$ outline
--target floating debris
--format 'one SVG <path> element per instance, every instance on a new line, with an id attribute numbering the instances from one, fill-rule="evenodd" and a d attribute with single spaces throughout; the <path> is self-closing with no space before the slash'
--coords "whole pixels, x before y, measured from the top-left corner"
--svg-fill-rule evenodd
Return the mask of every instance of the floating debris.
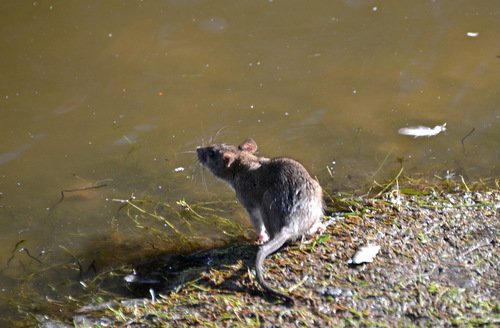
<path id="1" fill-rule="evenodd" d="M 141 277 L 138 275 L 134 273 L 135 274 L 129 274 L 127 275 L 123 278 L 126 284 L 135 284 L 150 285 L 154 285 L 162 283 L 160 278 L 145 277 Z"/>
<path id="2" fill-rule="evenodd" d="M 183 172 L 185 169 L 182 167 L 178 167 L 174 169 L 174 172 Z"/>
<path id="3" fill-rule="evenodd" d="M 149 292 L 151 296 L 151 300 L 153 304 L 156 303 L 156 296 L 155 292 L 153 288 L 151 288 L 150 287 Z"/>
<path id="4" fill-rule="evenodd" d="M 477 32 L 468 32 L 465 34 L 469 37 L 475 37 L 479 36 L 479 33 Z"/>
<path id="5" fill-rule="evenodd" d="M 446 123 L 442 124 L 444 125 L 438 125 L 432 128 L 424 126 L 411 127 L 407 127 L 401 128 L 398 131 L 399 134 L 413 136 L 416 138 L 419 137 L 425 137 L 423 136 L 429 137 L 434 136 L 446 130 Z"/>
<path id="6" fill-rule="evenodd" d="M 379 251 L 380 251 L 380 246 L 378 245 L 369 245 L 362 247 L 356 252 L 352 258 L 347 261 L 348 264 L 356 264 L 369 263 L 373 262 L 374 258 Z"/>

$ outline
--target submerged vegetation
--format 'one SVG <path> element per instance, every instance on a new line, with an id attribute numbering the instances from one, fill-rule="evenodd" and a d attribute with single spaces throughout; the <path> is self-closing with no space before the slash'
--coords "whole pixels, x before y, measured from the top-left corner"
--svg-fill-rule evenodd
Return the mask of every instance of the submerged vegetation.
<path id="1" fill-rule="evenodd" d="M 452 325 L 465 326 L 494 326 L 500 323 L 498 276 L 499 262 L 498 241 L 500 200 L 499 179 L 467 184 L 463 179 L 437 178 L 433 182 L 402 177 L 402 171 L 388 183 L 376 186 L 363 196 L 326 193 L 328 227 L 325 233 L 293 243 L 266 260 L 267 279 L 275 287 L 294 296 L 297 305 L 291 308 L 266 297 L 255 282 L 253 263 L 258 247 L 251 242 L 255 236 L 247 226 L 235 222 L 232 218 L 239 207 L 235 201 L 195 203 L 179 200 L 175 204 L 159 203 L 149 199 L 114 199 L 121 204 L 116 217 L 126 217 L 147 241 L 131 240 L 118 230 L 105 241 L 94 243 L 95 256 L 91 261 L 65 250 L 73 260 L 69 263 L 42 269 L 24 282 L 20 297 L 33 299 L 30 306 L 17 306 L 25 315 L 24 319 L 9 322 L 14 326 L 39 324 L 52 325 L 149 327 L 166 325 L 231 326 L 416 326 Z M 77 278 L 48 286 L 43 290 L 44 300 L 29 290 L 44 276 L 56 276 L 63 270 L 74 271 Z M 353 265 L 346 264 L 358 248 L 371 244 L 380 245 L 380 250 L 372 263 Z M 78 297 L 60 294 L 72 284 L 86 292 Z M 202 237 L 196 234 L 201 226 L 210 227 Z M 211 232 L 222 231 L 225 238 L 214 238 Z"/>

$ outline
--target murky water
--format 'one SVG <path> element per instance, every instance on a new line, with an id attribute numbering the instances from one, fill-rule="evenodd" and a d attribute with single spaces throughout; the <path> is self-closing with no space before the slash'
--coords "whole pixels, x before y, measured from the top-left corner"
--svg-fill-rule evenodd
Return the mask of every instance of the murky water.
<path id="1" fill-rule="evenodd" d="M 5 2 L 0 5 L 0 141 L 0 241 L 0 288 L 5 300 L 19 292 L 19 287 L 28 276 L 62 260 L 98 252 L 112 253 L 105 243 L 118 229 L 120 241 L 135 240 L 139 249 L 142 232 L 127 216 L 116 214 L 120 204 L 112 199 L 145 198 L 174 205 L 181 198 L 191 202 L 233 198 L 230 192 L 198 168 L 192 149 L 218 134 L 216 140 L 236 143 L 251 135 L 265 156 L 286 155 L 301 160 L 324 185 L 347 192 L 394 175 L 399 168 L 398 158 L 404 158 L 405 173 L 444 176 L 446 172 L 474 179 L 499 175 L 500 141 L 500 8 L 497 1 L 421 1 L 417 2 L 383 1 L 231 1 L 170 1 L 61 1 Z M 416 139 L 398 134 L 399 127 L 421 125 L 432 127 L 446 123 L 448 130 L 434 137 Z M 67 193 L 61 203 L 61 190 L 100 187 Z M 236 212 L 237 222 L 244 222 L 244 213 Z M 165 214 L 176 225 L 175 215 Z"/>

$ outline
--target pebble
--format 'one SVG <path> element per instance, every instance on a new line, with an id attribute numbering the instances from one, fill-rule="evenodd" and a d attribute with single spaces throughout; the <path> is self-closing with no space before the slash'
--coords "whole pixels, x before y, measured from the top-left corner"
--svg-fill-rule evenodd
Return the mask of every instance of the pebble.
<path id="1" fill-rule="evenodd" d="M 328 286 L 329 287 L 324 287 L 317 289 L 317 292 L 323 296 L 327 296 L 338 297 L 342 296 L 346 297 L 350 297 L 354 296 L 352 290 L 339 288 L 338 287 Z"/>

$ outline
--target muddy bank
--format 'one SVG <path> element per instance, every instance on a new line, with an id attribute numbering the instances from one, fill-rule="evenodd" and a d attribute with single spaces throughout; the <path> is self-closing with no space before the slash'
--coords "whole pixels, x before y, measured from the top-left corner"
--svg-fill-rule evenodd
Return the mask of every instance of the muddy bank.
<path id="1" fill-rule="evenodd" d="M 182 256 L 164 256 L 135 267 L 135 271 L 117 273 L 120 279 L 127 278 L 131 294 L 129 298 L 116 298 L 96 297 L 94 303 L 81 307 L 65 318 L 55 318 L 39 315 L 34 316 L 37 321 L 51 328 L 57 322 L 80 326 L 107 326 L 143 327 L 168 325 L 193 326 L 332 326 L 345 325 L 394 326 L 477 325 L 494 326 L 500 323 L 498 275 L 499 263 L 498 241 L 500 201 L 500 193 L 494 189 L 483 191 L 444 191 L 431 187 L 393 189 L 377 197 L 346 197 L 341 195 L 329 196 L 329 227 L 324 234 L 288 246 L 266 260 L 267 279 L 274 286 L 292 295 L 296 300 L 297 306 L 289 308 L 263 294 L 254 280 L 253 261 L 258 247 L 248 243 L 237 243 L 215 249 Z M 368 244 L 380 245 L 380 250 L 373 262 L 354 266 L 346 264 L 358 248 Z"/>

